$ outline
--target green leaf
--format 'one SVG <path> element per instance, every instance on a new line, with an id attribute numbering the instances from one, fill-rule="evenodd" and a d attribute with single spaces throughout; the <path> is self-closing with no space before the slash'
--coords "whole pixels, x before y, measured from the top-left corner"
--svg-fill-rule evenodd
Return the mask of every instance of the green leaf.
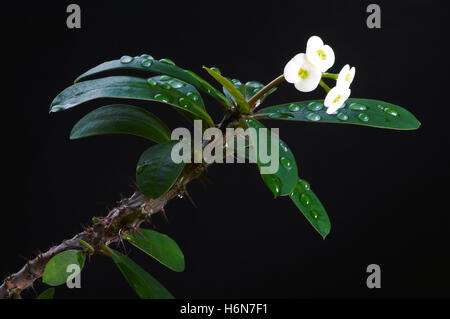
<path id="1" fill-rule="evenodd" d="M 239 108 L 242 113 L 246 113 L 250 112 L 250 108 L 241 92 L 234 86 L 232 82 L 231 82 L 220 74 L 209 68 L 205 67 L 203 67 L 205 70 L 221 84 L 222 84 L 225 89 L 230 93 L 236 102 Z"/>
<path id="2" fill-rule="evenodd" d="M 367 99 L 351 98 L 345 102 L 345 106 L 338 110 L 337 114 L 327 114 L 322 100 L 314 100 L 291 103 L 264 108 L 257 113 L 263 118 L 268 118 L 297 121 L 306 121 L 330 123 L 352 124 L 392 129 L 405 130 L 411 130 L 416 129 L 420 126 L 420 122 L 407 110 L 399 106 L 382 101 Z"/>
<path id="3" fill-rule="evenodd" d="M 175 141 L 171 140 L 151 147 L 142 154 L 138 162 L 136 170 L 136 178 L 137 184 L 141 192 L 150 198 L 157 198 L 167 192 L 174 184 L 184 167 L 185 162 L 175 163 L 172 161 L 171 154 L 172 148 L 180 141 Z"/>
<path id="4" fill-rule="evenodd" d="M 119 252 L 109 248 L 113 260 L 119 269 L 130 285 L 140 298 L 145 299 L 172 299 L 174 298 L 169 291 L 148 273 L 133 261 Z"/>
<path id="5" fill-rule="evenodd" d="M 61 285 L 66 283 L 68 276 L 73 274 L 73 272 L 67 272 L 68 265 L 77 265 L 80 267 L 80 271 L 83 269 L 85 261 L 85 256 L 81 251 L 77 250 L 66 250 L 56 255 L 50 259 L 45 268 L 42 276 L 43 282 L 51 286 L 56 286 Z"/>
<path id="6" fill-rule="evenodd" d="M 49 288 L 44 291 L 38 296 L 37 295 L 36 299 L 53 299 L 54 297 L 55 292 L 55 288 L 51 287 L 53 288 Z"/>
<path id="7" fill-rule="evenodd" d="M 237 79 L 232 79 L 230 80 L 233 84 L 241 93 L 245 98 L 247 101 L 251 99 L 254 95 L 260 91 L 264 86 L 261 82 L 255 81 L 251 81 L 247 82 L 244 84 L 240 81 Z M 225 87 L 223 87 L 223 91 L 225 95 L 230 101 L 231 103 L 236 104 L 234 97 L 231 95 Z M 262 102 L 265 98 L 271 94 L 276 91 L 277 87 L 273 88 L 263 95 L 260 101 Z"/>
<path id="8" fill-rule="evenodd" d="M 115 104 L 102 107 L 95 110 L 89 113 L 76 123 L 71 132 L 70 139 L 77 139 L 90 136 L 106 134 L 130 134 L 146 138 L 159 143 L 170 140 L 171 134 L 169 129 L 158 117 L 142 108 L 134 106 L 121 104 Z"/>
<path id="9" fill-rule="evenodd" d="M 325 209 L 318 198 L 312 191 L 310 187 L 309 183 L 302 179 L 298 179 L 298 183 L 290 195 L 290 197 L 295 204 L 316 230 L 324 239 L 329 234 L 331 227 L 330 221 Z"/>
<path id="10" fill-rule="evenodd" d="M 295 158 L 291 151 L 283 141 L 279 140 L 278 148 L 279 150 L 279 162 L 278 171 L 273 174 L 261 174 L 263 180 L 276 197 L 280 195 L 289 195 L 294 188 L 297 182 L 298 170 Z M 257 143 L 251 139 L 251 143 L 253 147 L 253 154 L 255 154 L 254 158 L 256 158 L 259 169 L 270 164 L 263 164 L 260 157 L 260 148 L 262 147 L 261 140 L 262 135 L 259 129 L 263 128 L 267 130 L 268 135 L 266 140 L 267 144 L 266 143 L 267 154 L 271 154 L 271 143 L 272 133 L 261 123 L 255 120 L 247 119 L 248 126 L 256 129 L 257 137 Z"/>
<path id="11" fill-rule="evenodd" d="M 198 117 L 205 120 L 209 125 L 214 126 L 212 119 L 202 106 L 199 105 L 186 95 L 178 90 L 161 85 L 156 81 L 151 78 L 147 80 L 135 77 L 121 76 L 114 76 L 82 82 L 73 85 L 62 91 L 53 101 L 51 105 L 50 111 L 55 112 L 62 111 L 79 105 L 85 102 L 101 98 L 135 99 L 160 102 L 169 104 L 179 109 L 189 112 Z"/>
<path id="12" fill-rule="evenodd" d="M 220 92 L 199 76 L 191 71 L 183 69 L 173 64 L 171 64 L 168 59 L 162 59 L 163 62 L 153 59 L 146 55 L 141 55 L 143 56 L 132 58 L 131 62 L 125 63 L 121 62 L 121 60 L 116 60 L 105 62 L 89 70 L 78 77 L 75 81 L 76 83 L 90 76 L 109 71 L 124 69 L 144 71 L 172 76 L 192 85 L 201 91 L 206 93 L 217 100 L 226 105 L 230 105 L 227 99 Z M 165 60 L 170 63 L 164 63 Z"/>
<path id="13" fill-rule="evenodd" d="M 130 241 L 135 246 L 154 258 L 169 268 L 175 271 L 180 272 L 185 269 L 185 264 L 184 255 L 175 241 L 166 235 L 153 230 L 139 229 L 141 234 L 137 233 L 136 235 L 127 234 L 123 237 Z"/>

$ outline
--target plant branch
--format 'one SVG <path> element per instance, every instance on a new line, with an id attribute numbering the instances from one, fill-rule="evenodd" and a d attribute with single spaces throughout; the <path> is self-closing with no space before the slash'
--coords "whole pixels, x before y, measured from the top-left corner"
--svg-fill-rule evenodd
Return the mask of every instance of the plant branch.
<path id="1" fill-rule="evenodd" d="M 4 299 L 19 298 L 22 291 L 32 286 L 34 281 L 42 277 L 46 265 L 52 257 L 64 251 L 72 249 L 83 251 L 87 255 L 93 255 L 97 254 L 108 255 L 104 248 L 112 243 L 122 240 L 123 235 L 136 232 L 139 227 L 143 222 L 150 221 L 151 216 L 160 212 L 164 212 L 164 208 L 168 201 L 180 195 L 184 195 L 186 186 L 191 181 L 200 177 L 210 164 L 204 163 L 197 164 L 187 164 L 182 173 L 173 186 L 167 193 L 156 199 L 151 199 L 137 191 L 130 197 L 121 200 L 116 207 L 109 211 L 108 215 L 104 217 L 96 217 L 92 218 L 93 224 L 70 239 L 64 241 L 58 245 L 54 246 L 47 251 L 39 254 L 33 259 L 28 261 L 19 271 L 5 278 L 3 282 L 0 286 L 0 299 Z M 233 122 L 237 120 L 235 116 L 231 115 L 226 115 L 217 127 L 223 131 Z"/>
<path id="2" fill-rule="evenodd" d="M 253 111 L 256 107 L 255 106 L 258 100 L 265 94 L 273 88 L 277 86 L 285 80 L 284 75 L 280 75 L 280 76 L 273 80 L 268 84 L 264 87 L 258 92 L 249 100 L 248 99 L 248 104 Z"/>

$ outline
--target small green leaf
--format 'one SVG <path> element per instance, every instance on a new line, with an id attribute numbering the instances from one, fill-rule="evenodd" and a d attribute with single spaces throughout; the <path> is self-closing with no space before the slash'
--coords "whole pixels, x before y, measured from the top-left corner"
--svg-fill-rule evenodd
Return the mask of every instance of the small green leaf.
<path id="1" fill-rule="evenodd" d="M 249 100 L 265 86 L 260 82 L 256 81 L 250 81 L 244 84 L 237 79 L 232 79 L 230 80 L 233 84 L 241 93 L 245 98 L 247 101 Z M 236 104 L 235 100 L 225 87 L 223 87 L 223 91 L 225 95 L 229 100 L 231 103 Z M 260 100 L 261 102 L 268 96 L 277 90 L 277 87 L 274 87 L 264 94 Z"/>
<path id="2" fill-rule="evenodd" d="M 145 299 L 172 299 L 174 298 L 169 291 L 148 273 L 133 261 L 119 252 L 109 248 L 113 260 L 119 269 L 130 285 L 140 298 Z"/>
<path id="3" fill-rule="evenodd" d="M 165 103 L 190 113 L 206 121 L 209 125 L 214 126 L 212 119 L 202 106 L 193 101 L 189 97 L 178 90 L 161 85 L 156 81 L 151 78 L 147 80 L 135 77 L 121 76 L 113 76 L 111 77 L 103 78 L 81 82 L 73 85 L 62 91 L 53 101 L 51 105 L 50 112 L 56 112 L 65 110 L 79 105 L 85 102 L 101 98 L 135 99 L 160 102 Z"/>
<path id="4" fill-rule="evenodd" d="M 290 195 L 290 197 L 294 203 L 320 235 L 324 238 L 329 234 L 331 228 L 331 224 L 328 216 L 325 209 L 318 198 L 312 191 L 310 187 L 309 183 L 299 178 L 296 186 Z"/>
<path id="5" fill-rule="evenodd" d="M 411 130 L 416 129 L 420 126 L 420 122 L 407 110 L 399 106 L 386 102 L 368 99 L 351 98 L 346 101 L 344 107 L 338 110 L 336 114 L 327 114 L 322 100 L 314 100 L 291 103 L 264 108 L 257 113 L 262 118 L 268 118 L 295 121 L 304 121 L 329 123 L 352 124 L 392 129 L 405 130 Z M 289 116 L 277 116 L 280 114 L 289 114 Z"/>
<path id="6" fill-rule="evenodd" d="M 80 271 L 83 269 L 85 261 L 85 257 L 81 251 L 77 250 L 66 250 L 56 255 L 50 259 L 45 268 L 42 276 L 43 282 L 51 286 L 56 286 L 61 285 L 66 283 L 68 276 L 73 274 L 73 272 L 68 272 L 67 269 L 69 265 L 79 265 Z"/>
<path id="7" fill-rule="evenodd" d="M 277 159 L 279 164 L 277 172 L 273 174 L 261 174 L 262 177 L 269 189 L 274 193 L 275 197 L 281 195 L 289 195 L 294 188 L 297 182 L 298 170 L 295 158 L 291 151 L 283 141 L 279 140 L 278 148 L 279 152 L 279 158 Z M 271 143 L 272 133 L 262 124 L 256 120 L 248 119 L 247 122 L 250 127 L 256 130 L 257 144 L 252 139 L 251 142 L 253 149 L 254 159 L 255 157 L 259 168 L 270 165 L 262 163 L 260 156 L 260 149 L 263 144 L 261 144 L 261 134 L 260 129 L 267 129 L 266 149 L 268 154 L 272 154 Z"/>
<path id="8" fill-rule="evenodd" d="M 142 154 L 138 162 L 136 170 L 136 178 L 137 184 L 141 192 L 147 196 L 154 199 L 157 198 L 167 192 L 173 185 L 183 169 L 185 164 L 184 162 L 178 163 L 173 163 L 171 156 L 172 148 L 180 141 L 175 141 L 171 140 L 151 147 Z"/>
<path id="9" fill-rule="evenodd" d="M 220 92 L 199 76 L 191 71 L 183 69 L 171 63 L 164 63 L 168 61 L 159 61 L 152 58 L 147 55 L 141 55 L 143 56 L 132 58 L 131 62 L 125 63 L 121 62 L 121 60 L 116 60 L 105 62 L 89 70 L 78 77 L 75 81 L 76 84 L 79 81 L 84 80 L 88 77 L 109 71 L 124 69 L 136 70 L 150 72 L 167 75 L 181 80 L 192 85 L 198 89 L 209 95 L 225 105 L 230 105 L 229 101 Z"/>
<path id="10" fill-rule="evenodd" d="M 221 84 L 222 84 L 225 89 L 232 95 L 242 113 L 246 113 L 250 112 L 250 108 L 241 92 L 234 86 L 232 82 L 231 82 L 220 74 L 209 68 L 205 67 L 203 67 L 205 70 Z"/>
<path id="11" fill-rule="evenodd" d="M 130 241 L 135 246 L 154 258 L 169 268 L 175 271 L 180 272 L 185 269 L 184 255 L 175 241 L 166 235 L 153 230 L 139 229 L 141 234 L 137 233 L 136 235 L 127 234 L 123 237 Z"/>
<path id="12" fill-rule="evenodd" d="M 54 297 L 55 292 L 55 288 L 51 287 L 53 288 L 49 288 L 44 291 L 38 296 L 37 295 L 36 299 L 53 299 Z"/>
<path id="13" fill-rule="evenodd" d="M 134 106 L 121 104 L 115 104 L 102 107 L 95 110 L 89 113 L 80 120 L 73 128 L 69 139 L 77 139 L 94 135 L 111 134 L 130 134 L 143 137 L 159 143 L 170 140 L 171 133 L 169 129 L 158 117 L 142 108 Z"/>

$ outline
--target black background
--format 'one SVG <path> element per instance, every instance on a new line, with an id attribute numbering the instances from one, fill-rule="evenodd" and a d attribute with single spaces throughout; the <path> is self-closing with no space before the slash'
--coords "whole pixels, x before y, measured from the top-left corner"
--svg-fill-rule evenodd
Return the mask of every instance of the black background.
<path id="1" fill-rule="evenodd" d="M 2 4 L 2 53 L 1 161 L 1 242 L 0 277 L 16 271 L 39 249 L 44 250 L 77 232 L 95 215 L 105 215 L 121 194 L 132 194 L 135 165 L 139 156 L 149 145 L 145 140 L 129 136 L 105 136 L 73 141 L 68 139 L 71 128 L 85 113 L 109 101 L 91 102 L 66 112 L 48 115 L 51 100 L 81 73 L 104 61 L 147 53 L 157 58 L 167 57 L 210 80 L 201 65 L 219 67 L 224 75 L 245 81 L 258 80 L 266 83 L 281 74 L 286 61 L 303 50 L 310 35 L 320 35 L 336 52 L 336 63 L 331 71 L 338 72 L 346 62 L 357 67 L 357 74 L 352 86 L 352 96 L 380 99 L 404 106 L 423 123 L 418 131 L 396 131 L 354 126 L 308 123 L 264 122 L 269 126 L 280 127 L 280 134 L 294 152 L 301 176 L 308 180 L 326 207 L 332 223 L 331 233 L 324 242 L 288 198 L 273 199 L 253 164 L 215 165 L 208 172 L 210 184 L 191 183 L 189 190 L 199 208 L 194 208 L 188 201 L 175 199 L 167 207 L 169 223 L 156 217 L 156 228 L 176 239 L 185 254 L 187 267 L 184 273 L 174 273 L 129 247 L 126 252 L 180 298 L 262 298 L 448 298 L 450 281 L 448 194 L 448 139 L 449 97 L 448 93 L 449 47 L 446 29 L 448 13 L 444 1 L 377 1 L 382 11 L 382 29 L 367 29 L 366 22 L 368 1 L 210 2 L 206 3 L 162 1 L 77 1 L 82 10 L 82 29 L 66 28 L 66 7 L 70 2 L 28 4 L 17 1 L 13 4 Z M 82 272 L 82 289 L 57 288 L 57 297 L 108 298 L 136 297 L 111 260 L 95 256 Z M 323 97 L 321 89 L 306 94 L 298 92 L 290 85 L 285 84 L 266 101 L 266 106 Z M 188 125 L 177 113 L 161 104 L 135 103 L 149 107 L 172 128 Z M 366 288 L 366 266 L 373 263 L 380 264 L 382 271 L 382 289 Z M 220 120 L 220 109 L 214 101 L 205 96 L 206 107 L 216 122 Z M 35 288 L 39 293 L 45 286 L 37 282 Z M 26 296 L 35 296 L 31 289 Z"/>

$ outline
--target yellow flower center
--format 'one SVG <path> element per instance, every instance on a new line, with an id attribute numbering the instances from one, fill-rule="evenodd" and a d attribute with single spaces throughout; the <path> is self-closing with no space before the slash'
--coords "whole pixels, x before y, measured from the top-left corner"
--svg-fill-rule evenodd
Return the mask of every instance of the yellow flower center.
<path id="1" fill-rule="evenodd" d="M 323 50 L 318 50 L 317 53 L 319 57 L 323 60 L 327 59 L 326 58 L 326 55 Z"/>
<path id="2" fill-rule="evenodd" d="M 308 71 L 301 68 L 300 68 L 298 72 L 299 77 L 303 79 L 306 79 L 308 76 Z"/>
<path id="3" fill-rule="evenodd" d="M 341 97 L 339 94 L 333 101 L 333 103 L 338 103 L 340 101 Z"/>
<path id="4" fill-rule="evenodd" d="M 351 75 L 349 72 L 345 78 L 345 81 L 350 82 L 351 80 Z"/>

